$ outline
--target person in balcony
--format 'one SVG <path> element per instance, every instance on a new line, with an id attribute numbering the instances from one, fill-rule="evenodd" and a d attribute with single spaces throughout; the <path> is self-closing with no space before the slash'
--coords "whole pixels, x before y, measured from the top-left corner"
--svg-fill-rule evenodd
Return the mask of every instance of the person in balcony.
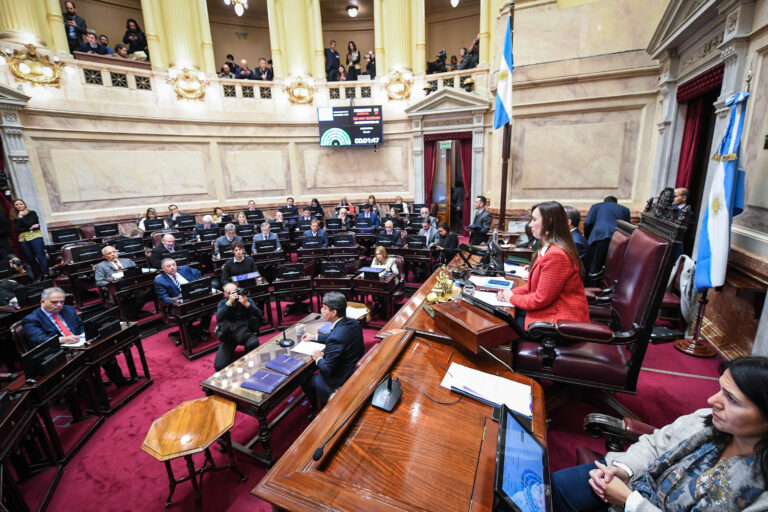
<path id="1" fill-rule="evenodd" d="M 267 66 L 267 60 L 262 56 L 259 60 L 259 67 L 255 70 L 256 80 L 267 81 L 273 81 L 273 72 L 271 68 Z"/>
<path id="2" fill-rule="evenodd" d="M 111 55 L 114 54 L 114 50 L 109 47 L 109 40 L 107 36 L 103 34 L 102 34 L 98 36 L 98 43 L 106 48 L 107 52 L 107 53 Z"/>
<path id="3" fill-rule="evenodd" d="M 254 80 L 255 76 L 254 72 L 248 66 L 247 59 L 241 59 L 240 63 L 240 67 L 238 69 L 236 73 L 236 79 L 245 79 Z"/>
<path id="4" fill-rule="evenodd" d="M 235 73 L 232 72 L 231 69 L 227 63 L 222 64 L 221 72 L 217 75 L 221 78 L 231 79 L 235 79 L 236 77 Z"/>
<path id="5" fill-rule="evenodd" d="M 88 31 L 86 21 L 77 14 L 75 3 L 68 0 L 65 4 L 65 10 L 62 14 L 70 52 L 79 51 L 82 43 L 82 38 Z"/>
<path id="6" fill-rule="evenodd" d="M 122 42 L 128 46 L 128 53 L 131 54 L 138 52 L 142 52 L 147 55 L 148 55 L 146 36 L 139 26 L 135 19 L 128 19 L 126 22 L 126 30 Z"/>
<path id="7" fill-rule="evenodd" d="M 86 53 L 104 55 L 108 54 L 107 48 L 98 43 L 96 34 L 89 32 L 86 36 L 86 41 L 81 44 L 79 51 Z"/>
<path id="8" fill-rule="evenodd" d="M 350 40 L 348 43 L 347 62 L 347 80 L 352 81 L 356 81 L 361 71 L 360 60 L 361 62 L 361 56 L 354 42 Z"/>

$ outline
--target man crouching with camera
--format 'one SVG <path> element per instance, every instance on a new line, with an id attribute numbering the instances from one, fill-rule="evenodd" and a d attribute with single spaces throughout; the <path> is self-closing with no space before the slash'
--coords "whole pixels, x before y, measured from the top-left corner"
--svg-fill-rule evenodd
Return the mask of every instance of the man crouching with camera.
<path id="1" fill-rule="evenodd" d="M 232 362 L 232 357 L 237 345 L 245 345 L 246 353 L 259 346 L 258 332 L 262 316 L 262 312 L 252 300 L 248 298 L 246 290 L 239 288 L 233 283 L 227 283 L 224 287 L 223 299 L 218 303 L 216 316 L 217 322 L 215 332 L 220 340 L 220 344 L 215 358 L 214 365 L 216 371 L 220 371 Z"/>

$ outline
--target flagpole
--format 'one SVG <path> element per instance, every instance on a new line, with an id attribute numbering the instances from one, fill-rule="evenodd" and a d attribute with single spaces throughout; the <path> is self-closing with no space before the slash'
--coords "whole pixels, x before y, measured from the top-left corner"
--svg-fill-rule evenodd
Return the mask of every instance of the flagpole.
<path id="1" fill-rule="evenodd" d="M 511 127 L 512 119 L 510 118 L 509 122 L 504 125 L 503 133 L 501 179 L 500 205 L 499 208 L 499 231 L 506 231 L 506 213 L 507 193 L 508 171 L 508 165 L 511 149 Z M 511 37 L 511 44 L 513 43 L 514 25 L 514 2 L 510 2 L 509 5 L 510 10 L 509 17 Z"/>
<path id="2" fill-rule="evenodd" d="M 686 338 L 675 340 L 673 345 L 678 351 L 692 356 L 705 358 L 715 356 L 715 351 L 711 346 L 704 344 L 700 338 L 700 331 L 706 305 L 708 302 L 707 294 L 709 289 L 706 288 L 699 299 L 699 307 L 693 334 L 693 338 Z"/>

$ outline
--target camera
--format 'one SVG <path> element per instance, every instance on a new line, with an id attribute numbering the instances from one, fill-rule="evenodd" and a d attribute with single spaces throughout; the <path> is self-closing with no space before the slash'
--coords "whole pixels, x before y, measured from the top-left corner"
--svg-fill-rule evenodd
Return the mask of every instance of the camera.
<path id="1" fill-rule="evenodd" d="M 242 296 L 246 297 L 248 296 L 247 291 L 246 289 L 242 288 L 237 288 L 235 291 L 239 296 L 244 297 Z"/>
<path id="2" fill-rule="evenodd" d="M 20 259 L 16 258 L 12 258 L 11 260 L 10 258 L 9 264 L 14 267 L 22 266 L 22 262 Z"/>

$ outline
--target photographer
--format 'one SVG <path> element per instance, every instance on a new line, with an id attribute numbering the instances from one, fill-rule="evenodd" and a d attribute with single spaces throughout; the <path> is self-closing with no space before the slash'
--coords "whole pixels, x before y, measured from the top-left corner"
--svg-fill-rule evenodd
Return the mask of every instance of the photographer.
<path id="1" fill-rule="evenodd" d="M 223 299 L 218 303 L 216 316 L 217 320 L 215 331 L 220 341 L 214 364 L 216 371 L 220 371 L 231 363 L 236 345 L 244 345 L 247 353 L 259 346 L 258 332 L 262 316 L 262 312 L 252 300 L 248 298 L 246 291 L 237 287 L 235 283 L 227 283 L 224 287 Z"/>
<path id="2" fill-rule="evenodd" d="M 62 14 L 70 52 L 78 51 L 80 49 L 82 42 L 82 38 L 87 32 L 87 27 L 86 22 L 83 18 L 76 14 L 76 8 L 74 2 L 68 1 L 65 4 L 65 12 Z"/>
<path id="3" fill-rule="evenodd" d="M 437 54 L 435 61 L 427 63 L 427 74 L 439 73 L 446 72 L 446 61 L 447 55 L 445 50 L 441 49 Z"/>
<path id="4" fill-rule="evenodd" d="M 12 257 L 9 262 L 10 267 L 13 269 L 15 274 L 24 275 L 29 276 L 29 280 L 30 282 L 34 280 L 35 276 L 30 265 L 25 263 L 17 257 Z"/>

